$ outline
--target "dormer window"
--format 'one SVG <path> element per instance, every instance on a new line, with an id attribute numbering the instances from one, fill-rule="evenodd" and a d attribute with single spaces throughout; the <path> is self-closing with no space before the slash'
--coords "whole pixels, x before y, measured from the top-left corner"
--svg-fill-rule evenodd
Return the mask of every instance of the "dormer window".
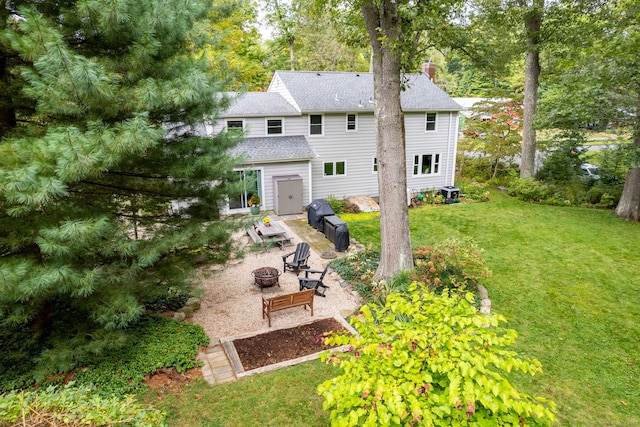
<path id="1" fill-rule="evenodd" d="M 270 135 L 283 134 L 283 120 L 281 119 L 267 119 L 267 134 Z"/>

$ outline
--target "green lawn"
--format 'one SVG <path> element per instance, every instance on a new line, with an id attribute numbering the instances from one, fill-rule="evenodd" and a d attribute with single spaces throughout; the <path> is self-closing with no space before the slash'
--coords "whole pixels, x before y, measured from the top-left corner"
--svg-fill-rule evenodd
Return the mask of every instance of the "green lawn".
<path id="1" fill-rule="evenodd" d="M 493 302 L 492 310 L 507 316 L 510 326 L 519 332 L 520 337 L 515 350 L 537 358 L 543 363 L 544 373 L 533 378 L 513 378 L 525 392 L 552 398 L 558 405 L 559 425 L 573 426 L 616 425 L 627 426 L 640 425 L 640 232 L 640 224 L 618 220 L 610 212 L 566 207 L 539 206 L 520 202 L 495 191 L 489 203 L 428 206 L 410 210 L 413 247 L 425 245 L 454 236 L 469 236 L 485 250 L 484 256 L 494 275 L 484 283 Z M 214 387 L 198 384 L 187 387 L 179 396 L 167 395 L 158 400 L 150 393 L 147 398 L 168 412 L 172 426 L 328 425 L 328 415 L 321 410 L 322 401 L 315 393 L 316 385 L 332 375 L 332 369 L 316 362 L 245 379 L 232 384 Z M 348 223 L 351 236 L 365 244 L 379 245 L 378 221 L 374 215 L 342 215 Z"/>
<path id="2" fill-rule="evenodd" d="M 516 350 L 538 358 L 546 371 L 532 379 L 518 379 L 527 391 L 551 398 L 558 404 L 560 425 L 578 426 L 609 425 L 640 425 L 640 237 L 640 224 L 621 221 L 607 211 L 535 205 L 517 201 L 495 191 L 490 203 L 428 206 L 411 211 L 411 233 L 414 247 L 439 241 L 452 236 L 470 236 L 485 250 L 484 256 L 494 275 L 485 282 L 493 303 L 492 310 L 505 315 L 520 335 Z M 362 222 L 345 215 L 352 236 L 366 244 L 379 245 L 379 235 L 372 220 Z"/>

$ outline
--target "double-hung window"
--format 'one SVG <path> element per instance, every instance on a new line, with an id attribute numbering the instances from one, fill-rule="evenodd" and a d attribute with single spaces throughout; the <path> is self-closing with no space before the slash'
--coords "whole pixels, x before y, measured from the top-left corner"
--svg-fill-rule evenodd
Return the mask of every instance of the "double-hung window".
<path id="1" fill-rule="evenodd" d="M 437 114 L 435 113 L 426 113 L 426 123 L 425 130 L 428 131 L 435 131 L 436 129 L 436 122 Z"/>
<path id="2" fill-rule="evenodd" d="M 334 162 L 323 162 L 323 176 L 327 177 L 330 176 L 337 176 L 346 175 L 346 161 L 338 161 Z"/>
<path id="3" fill-rule="evenodd" d="M 281 119 L 267 119 L 267 133 L 268 135 L 272 135 L 283 134 L 283 120 Z"/>
<path id="4" fill-rule="evenodd" d="M 346 116 L 346 131 L 349 132 L 353 132 L 357 131 L 357 114 L 353 113 L 348 113 Z"/>
<path id="5" fill-rule="evenodd" d="M 310 114 L 309 117 L 309 134 L 312 135 L 322 135 L 323 133 L 323 117 L 322 115 L 318 115 Z"/>
<path id="6" fill-rule="evenodd" d="M 437 174 L 439 173 L 440 159 L 440 154 L 424 154 L 420 155 L 415 155 L 414 158 L 413 171 L 413 175 L 424 175 Z"/>

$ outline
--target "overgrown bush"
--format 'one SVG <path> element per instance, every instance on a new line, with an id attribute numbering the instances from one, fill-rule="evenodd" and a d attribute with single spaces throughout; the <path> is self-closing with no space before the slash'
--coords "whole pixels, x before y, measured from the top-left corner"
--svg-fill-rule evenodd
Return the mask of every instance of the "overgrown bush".
<path id="1" fill-rule="evenodd" d="M 334 195 L 329 195 L 325 200 L 331 207 L 335 214 L 337 215 L 344 212 L 347 201 L 344 199 L 336 199 Z"/>
<path id="2" fill-rule="evenodd" d="M 411 279 L 425 283 L 433 291 L 439 291 L 444 288 L 475 292 L 480 281 L 490 276 L 490 271 L 486 268 L 481 249 L 469 239 L 460 239 L 452 238 L 429 246 L 422 246 L 414 251 L 414 259 L 415 267 Z"/>
<path id="3" fill-rule="evenodd" d="M 496 168 L 495 161 L 487 157 L 462 157 L 458 156 L 458 165 L 460 169 L 459 178 L 469 180 L 473 180 L 484 183 L 489 183 L 493 185 L 506 185 L 517 175 L 519 170 L 517 165 L 507 162 L 501 162 L 497 169 L 495 176 L 493 176 L 493 172 Z"/>
<path id="4" fill-rule="evenodd" d="M 371 287 L 375 273 L 379 265 L 380 253 L 376 251 L 366 250 L 365 251 L 351 252 L 345 257 L 332 261 L 331 265 L 336 272 L 345 280 L 351 283 L 358 292 L 366 299 L 374 297 Z"/>
<path id="5" fill-rule="evenodd" d="M 475 181 L 466 182 L 459 185 L 461 192 L 464 196 L 464 201 L 481 202 L 486 202 L 490 200 L 490 194 L 488 190 L 488 184 L 482 183 Z"/>
<path id="6" fill-rule="evenodd" d="M 547 184 L 568 184 L 575 181 L 579 181 L 583 175 L 583 173 L 580 167 L 585 162 L 584 157 L 585 150 L 582 146 L 585 137 L 580 134 L 570 134 L 563 137 L 547 155 L 544 160 L 543 165 L 536 175 L 536 179 Z"/>
<path id="7" fill-rule="evenodd" d="M 359 336 L 335 334 L 326 340 L 331 344 L 351 346 L 347 353 L 323 353 L 321 360 L 342 367 L 342 374 L 319 385 L 318 393 L 324 397 L 323 409 L 329 410 L 332 426 L 447 426 L 550 425 L 555 418 L 556 408 L 553 402 L 544 398 L 532 396 L 516 389 L 505 376 L 506 372 L 517 371 L 533 375 L 542 371 L 540 361 L 506 349 L 516 341 L 517 332 L 500 327 L 507 319 L 499 315 L 486 316 L 479 314 L 474 305 L 473 295 L 468 293 L 462 298 L 447 292 L 437 295 L 416 284 L 412 284 L 409 294 L 391 294 L 383 307 L 365 305 L 357 315 L 351 318 L 351 324 L 359 331 Z"/>
<path id="8" fill-rule="evenodd" d="M 176 310 L 184 306 L 189 297 L 188 290 L 169 286 L 165 283 L 159 283 L 154 290 L 150 291 L 144 298 L 142 302 L 146 309 L 159 313 L 167 311 Z"/>
<path id="9" fill-rule="evenodd" d="M 117 397 L 103 397 L 97 394 L 92 387 L 75 387 L 72 383 L 62 387 L 51 386 L 37 391 L 16 391 L 5 394 L 0 401 L 0 427 L 19 425 L 40 426 L 112 426 L 117 425 L 126 426 L 153 427 L 166 426 L 164 413 L 151 407 L 146 407 L 136 402 L 133 396 Z"/>
<path id="10" fill-rule="evenodd" d="M 555 193 L 553 188 L 535 180 L 523 179 L 517 179 L 512 182 L 507 191 L 508 195 L 515 197 L 520 200 L 532 202 L 543 202 L 554 198 L 561 201 Z"/>

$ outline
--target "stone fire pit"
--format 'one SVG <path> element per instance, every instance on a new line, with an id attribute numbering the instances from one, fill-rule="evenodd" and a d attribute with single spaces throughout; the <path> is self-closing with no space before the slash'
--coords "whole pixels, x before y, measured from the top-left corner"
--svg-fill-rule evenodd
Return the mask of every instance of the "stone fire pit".
<path id="1" fill-rule="evenodd" d="M 254 278 L 254 284 L 262 289 L 275 286 L 279 286 L 279 277 L 281 273 L 278 269 L 271 267 L 262 267 L 252 271 L 252 275 Z"/>

